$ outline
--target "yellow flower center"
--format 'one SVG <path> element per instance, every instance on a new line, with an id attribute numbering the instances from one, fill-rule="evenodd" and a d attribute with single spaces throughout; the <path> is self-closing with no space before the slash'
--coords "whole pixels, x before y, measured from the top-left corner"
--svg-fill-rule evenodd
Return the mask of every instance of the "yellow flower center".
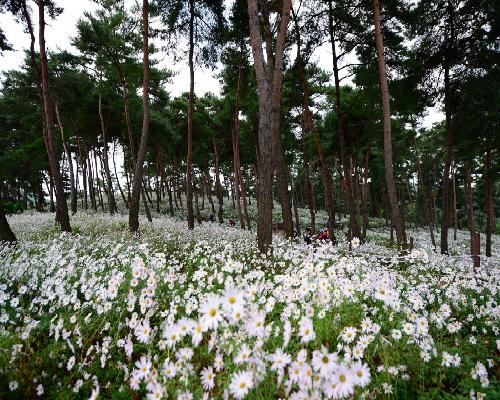
<path id="1" fill-rule="evenodd" d="M 342 383 L 346 381 L 346 379 L 345 375 L 340 375 L 339 377 L 339 381 L 342 382 Z"/>
<path id="2" fill-rule="evenodd" d="M 363 372 L 360 370 L 357 371 L 357 376 L 360 377 L 364 376 L 363 375 Z"/>
<path id="3" fill-rule="evenodd" d="M 216 317 L 215 316 L 217 312 L 215 308 L 211 308 L 209 311 L 209 315 L 212 317 Z"/>
<path id="4" fill-rule="evenodd" d="M 234 304 L 236 301 L 235 297 L 231 296 L 229 298 L 229 302 L 230 304 Z"/>
<path id="5" fill-rule="evenodd" d="M 261 327 L 262 326 L 262 322 L 261 321 L 257 321 L 256 325 L 257 327 Z"/>
<path id="6" fill-rule="evenodd" d="M 323 363 L 327 364 L 329 362 L 329 358 L 327 356 L 323 356 L 322 360 L 323 362 Z"/>
<path id="7" fill-rule="evenodd" d="M 244 389 L 246 387 L 246 383 L 245 382 L 241 382 L 239 385 L 240 389 Z"/>

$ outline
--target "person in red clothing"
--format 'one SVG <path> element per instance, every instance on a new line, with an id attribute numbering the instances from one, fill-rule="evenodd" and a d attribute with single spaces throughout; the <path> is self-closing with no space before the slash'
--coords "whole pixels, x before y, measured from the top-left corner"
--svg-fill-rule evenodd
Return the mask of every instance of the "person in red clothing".
<path id="1" fill-rule="evenodd" d="M 326 240 L 324 241 L 329 240 L 329 233 L 328 228 L 326 228 L 324 229 L 318 233 L 317 238 L 317 240 L 321 240 L 319 241 Z"/>

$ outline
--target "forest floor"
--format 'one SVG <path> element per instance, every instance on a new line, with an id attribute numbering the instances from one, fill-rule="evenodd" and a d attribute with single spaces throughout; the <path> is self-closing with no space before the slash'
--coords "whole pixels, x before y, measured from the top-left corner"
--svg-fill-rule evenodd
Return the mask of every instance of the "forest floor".
<path id="1" fill-rule="evenodd" d="M 0 398 L 144 398 L 239 398 L 258 399 L 291 398 L 483 398 L 497 398 L 500 388 L 500 304 L 500 236 L 493 237 L 494 257 L 481 259 L 481 267 L 474 272 L 469 256 L 468 232 L 459 231 L 457 241 L 450 240 L 451 256 L 443 256 L 433 251 L 426 230 L 412 230 L 416 246 L 410 255 L 390 248 L 387 228 L 370 228 L 367 243 L 349 250 L 348 243 L 309 245 L 287 241 L 275 235 L 273 257 L 263 258 L 256 250 L 255 233 L 208 222 L 187 231 L 185 221 L 156 215 L 151 225 L 141 218 L 141 236 L 132 236 L 127 230 L 127 216 L 80 212 L 72 217 L 73 235 L 61 234 L 54 225 L 53 214 L 26 213 L 8 218 L 20 242 L 15 246 L 0 246 Z"/>

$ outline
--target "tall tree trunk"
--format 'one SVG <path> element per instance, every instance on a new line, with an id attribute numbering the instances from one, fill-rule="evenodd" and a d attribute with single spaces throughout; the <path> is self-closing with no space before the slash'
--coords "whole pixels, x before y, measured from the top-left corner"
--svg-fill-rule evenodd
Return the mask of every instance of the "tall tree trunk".
<path id="1" fill-rule="evenodd" d="M 88 185 L 87 170 L 87 161 L 86 156 L 81 138 L 79 141 L 79 148 L 80 158 L 82 167 L 82 171 L 83 193 L 82 199 L 83 203 L 83 207 L 86 211 L 88 208 L 88 190 L 87 183 Z"/>
<path id="2" fill-rule="evenodd" d="M 329 32 L 332 51 L 333 68 L 335 85 L 335 91 L 337 122 L 338 133 L 341 157 L 343 167 L 346 190 L 346 197 L 345 197 L 347 209 L 350 216 L 350 227 L 352 236 L 361 239 L 361 233 L 357 218 L 356 209 L 354 205 L 353 190 L 351 175 L 347 161 L 347 151 L 345 141 L 345 134 L 343 118 L 343 111 L 341 105 L 341 93 L 338 64 L 338 58 L 336 52 L 336 47 L 333 20 L 333 15 L 332 0 L 329 0 Z"/>
<path id="3" fill-rule="evenodd" d="M 454 241 L 458 240 L 457 239 L 458 222 L 457 213 L 457 209 L 456 188 L 456 164 L 454 160 L 452 160 L 451 170 L 452 180 L 452 188 L 453 208 L 453 212 L 454 234 Z"/>
<path id="4" fill-rule="evenodd" d="M 108 204 L 110 214 L 113 215 L 116 211 L 116 202 L 114 197 L 114 193 L 110 171 L 109 167 L 108 150 L 108 145 L 106 135 L 106 130 L 104 122 L 103 114 L 102 109 L 102 96 L 103 95 L 99 94 L 99 116 L 101 127 L 101 131 L 103 139 L 103 159 L 104 169 L 106 180 Z"/>
<path id="5" fill-rule="evenodd" d="M 446 137 L 446 151 L 442 182 L 442 210 L 441 233 L 441 254 L 448 254 L 448 239 L 449 217 L 449 208 L 450 204 L 449 193 L 449 177 L 452 157 L 453 143 L 452 118 L 451 101 L 450 66 L 451 60 L 452 42 L 454 35 L 454 28 L 452 12 L 452 6 L 450 0 L 448 0 L 448 18 L 446 30 L 446 44 L 444 64 L 444 91 L 445 113 Z"/>
<path id="6" fill-rule="evenodd" d="M 167 192 L 169 204 L 169 211 L 172 218 L 174 215 L 174 210 L 173 201 L 174 199 L 176 203 L 176 199 L 174 198 L 173 200 L 172 189 L 171 184 L 167 178 L 165 181 Z M 177 202 L 176 204 L 176 209 L 177 207 Z"/>
<path id="7" fill-rule="evenodd" d="M 219 159 L 219 155 L 218 148 L 215 138 L 213 138 L 213 144 L 215 163 L 215 172 L 216 188 L 216 192 L 218 200 L 218 217 L 219 223 L 223 223 L 223 195 L 222 188 L 220 180 Z"/>
<path id="8" fill-rule="evenodd" d="M 93 170 L 90 153 L 92 151 L 87 151 L 86 145 L 85 147 L 86 160 L 87 166 L 88 179 L 89 193 L 91 202 L 91 206 L 96 212 L 97 210 L 97 204 L 95 195 L 95 191 L 93 175 Z"/>
<path id="9" fill-rule="evenodd" d="M 192 163 L 192 141 L 193 119 L 194 97 L 194 65 L 193 61 L 194 45 L 194 21 L 195 15 L 194 0 L 189 0 L 189 12 L 190 16 L 189 21 L 189 61 L 190 85 L 188 107 L 187 148 L 186 173 L 186 195 L 187 209 L 188 229 L 194 229 L 193 201 Z"/>
<path id="10" fill-rule="evenodd" d="M 238 147 L 236 143 L 237 138 L 236 129 L 236 120 L 238 117 L 234 111 L 233 113 L 232 130 L 231 128 L 232 134 L 233 160 L 234 178 L 233 191 L 234 197 L 233 197 L 236 203 L 236 207 L 238 218 L 240 222 L 241 228 L 244 229 L 245 225 L 241 207 L 240 196 L 239 173 L 239 154 Z"/>
<path id="11" fill-rule="evenodd" d="M 313 191 L 311 182 L 310 177 L 310 167 L 309 154 L 306 146 L 305 139 L 306 130 L 304 124 L 301 126 L 303 127 L 302 144 L 303 155 L 304 165 L 304 187 L 310 214 L 310 223 L 312 232 L 315 232 L 315 207 L 313 195 Z"/>
<path id="12" fill-rule="evenodd" d="M 296 237 L 300 237 L 301 235 L 301 231 L 300 220 L 298 210 L 298 198 L 296 188 L 294 188 L 293 182 L 293 178 L 290 173 L 289 178 L 289 179 L 291 190 L 293 203 L 293 207 L 295 222 L 295 232 L 294 232 Z"/>
<path id="13" fill-rule="evenodd" d="M 66 140 L 65 141 L 64 128 L 60 115 L 60 112 L 58 103 L 56 100 L 55 105 L 56 116 L 60 132 L 63 146 L 68 162 L 69 173 L 70 177 L 71 197 L 71 210 L 72 214 L 76 214 L 77 210 L 77 193 L 75 183 L 75 179 L 73 166 L 71 152 L 68 144 Z"/>
<path id="14" fill-rule="evenodd" d="M 493 232 L 494 228 L 494 208 L 493 189 L 494 179 L 491 159 L 492 157 L 491 153 L 491 149 L 488 149 L 486 155 L 486 160 L 485 165 L 486 169 L 485 180 L 486 202 L 486 218 L 487 216 L 486 225 L 486 251 L 485 253 L 487 257 L 491 257 L 492 237 Z"/>
<path id="15" fill-rule="evenodd" d="M 95 175 L 96 179 L 97 195 L 102 212 L 104 212 L 104 204 L 101 191 L 101 186 L 99 176 L 99 170 L 97 160 L 97 149 L 94 149 L 93 153 L 94 157 Z"/>
<path id="16" fill-rule="evenodd" d="M 59 165 L 54 129 L 50 99 L 48 79 L 48 65 L 45 44 L 45 0 L 38 0 L 39 16 L 39 37 L 40 57 L 42 73 L 42 85 L 44 109 L 45 116 L 48 147 L 48 156 L 55 185 L 57 206 L 56 211 L 56 219 L 60 225 L 62 231 L 71 232 L 71 228 L 65 194 L 61 175 Z"/>
<path id="17" fill-rule="evenodd" d="M 384 137 L 384 151 L 385 173 L 388 199 L 391 210 L 392 220 L 395 226 L 397 242 L 399 248 L 406 246 L 406 235 L 402 215 L 399 208 L 396 191 L 393 170 L 392 137 L 391 128 L 391 120 L 389 98 L 389 92 L 385 67 L 384 50 L 382 36 L 379 4 L 379 0 L 373 0 L 373 11 L 375 31 L 375 39 L 377 58 L 377 62 L 382 103 L 383 115 Z"/>
<path id="18" fill-rule="evenodd" d="M 131 232 L 137 232 L 139 228 L 139 222 L 138 218 L 139 210 L 139 197 L 141 194 L 141 187 L 143 180 L 143 167 L 146 151 L 147 142 L 149 134 L 149 73 L 149 43 L 148 36 L 149 32 L 148 13 L 148 0 L 143 0 L 143 7 L 142 14 L 143 22 L 142 26 L 143 42 L 143 125 L 140 145 L 135 165 L 132 190 L 132 195 L 129 210 L 129 228 Z M 146 207 L 148 202 L 143 198 Z M 145 208 L 148 213 L 149 208 Z"/>
<path id="19" fill-rule="evenodd" d="M 319 135 L 313 121 L 312 114 L 309 104 L 310 103 L 309 94 L 309 86 L 305 76 L 304 67 L 301 56 L 301 47 L 300 30 L 296 22 L 296 32 L 297 54 L 296 62 L 298 67 L 299 78 L 302 84 L 304 93 L 303 102 L 304 120 L 308 130 L 313 136 L 320 163 L 320 173 L 325 195 L 325 207 L 329 218 L 328 220 L 329 224 L 328 228 L 332 239 L 332 243 L 336 242 L 334 230 L 335 220 L 335 208 L 333 196 L 333 187 L 330 167 L 329 167 L 324 155 Z"/>
<path id="20" fill-rule="evenodd" d="M 246 228 L 251 231 L 251 224 L 249 215 L 248 210 L 247 203 L 246 188 L 244 180 L 242 175 L 240 171 L 240 180 L 241 190 L 243 209 L 243 213 L 245 218 Z"/>
<path id="21" fill-rule="evenodd" d="M 264 21 L 267 57 L 265 61 L 260 31 L 259 10 L 256 0 L 248 0 L 248 7 L 250 34 L 250 40 L 256 73 L 258 90 L 259 106 L 259 115 L 258 154 L 259 170 L 257 186 L 257 232 L 258 246 L 261 253 L 267 253 L 272 243 L 272 188 L 275 159 L 279 127 L 280 106 L 283 60 L 286 33 L 290 16 L 291 0 L 283 0 L 281 15 L 275 47 L 272 42 L 272 35 L 269 31 L 269 16 L 267 12 L 262 13 Z M 261 3 L 261 7 L 267 7 L 267 2 Z"/>
<path id="22" fill-rule="evenodd" d="M 215 215 L 216 211 L 215 212 L 215 207 L 212 196 L 212 191 L 210 179 L 210 171 L 208 165 L 206 171 L 203 175 L 203 177 L 205 181 L 205 185 L 206 187 L 208 200 L 210 204 L 211 208 L 211 212 Z"/>
<path id="23" fill-rule="evenodd" d="M 476 229 L 474 221 L 473 206 L 472 180 L 471 163 L 470 160 L 466 162 L 465 186 L 466 204 L 467 225 L 470 233 L 471 253 L 472 255 L 472 246 L 473 236 L 475 233 Z"/>

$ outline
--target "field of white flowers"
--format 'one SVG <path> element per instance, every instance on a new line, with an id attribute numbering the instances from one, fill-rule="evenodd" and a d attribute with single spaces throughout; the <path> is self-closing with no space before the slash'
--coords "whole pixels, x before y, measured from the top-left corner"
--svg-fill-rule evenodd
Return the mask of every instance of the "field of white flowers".
<path id="1" fill-rule="evenodd" d="M 473 273 L 468 253 L 468 234 L 459 231 L 459 240 L 452 245 L 452 256 L 442 256 L 431 251 L 425 231 L 413 231 L 417 248 L 410 254 L 402 256 L 384 246 L 388 233 L 370 230 L 370 241 L 349 252 L 347 244 L 311 246 L 276 238 L 272 257 L 262 258 L 256 250 L 254 233 L 207 223 L 187 232 L 185 222 L 157 216 L 151 224 L 141 220 L 141 237 L 133 237 L 127 231 L 127 217 L 78 212 L 72 219 L 73 235 L 61 235 L 53 225 L 53 214 L 28 214 L 13 216 L 9 220 L 19 239 L 17 247 L 0 246 L 0 398 L 204 399 L 215 398 L 257 399 L 418 398 L 499 398 L 500 389 L 499 237 L 494 237 L 494 257 L 482 260 L 480 269 Z"/>

